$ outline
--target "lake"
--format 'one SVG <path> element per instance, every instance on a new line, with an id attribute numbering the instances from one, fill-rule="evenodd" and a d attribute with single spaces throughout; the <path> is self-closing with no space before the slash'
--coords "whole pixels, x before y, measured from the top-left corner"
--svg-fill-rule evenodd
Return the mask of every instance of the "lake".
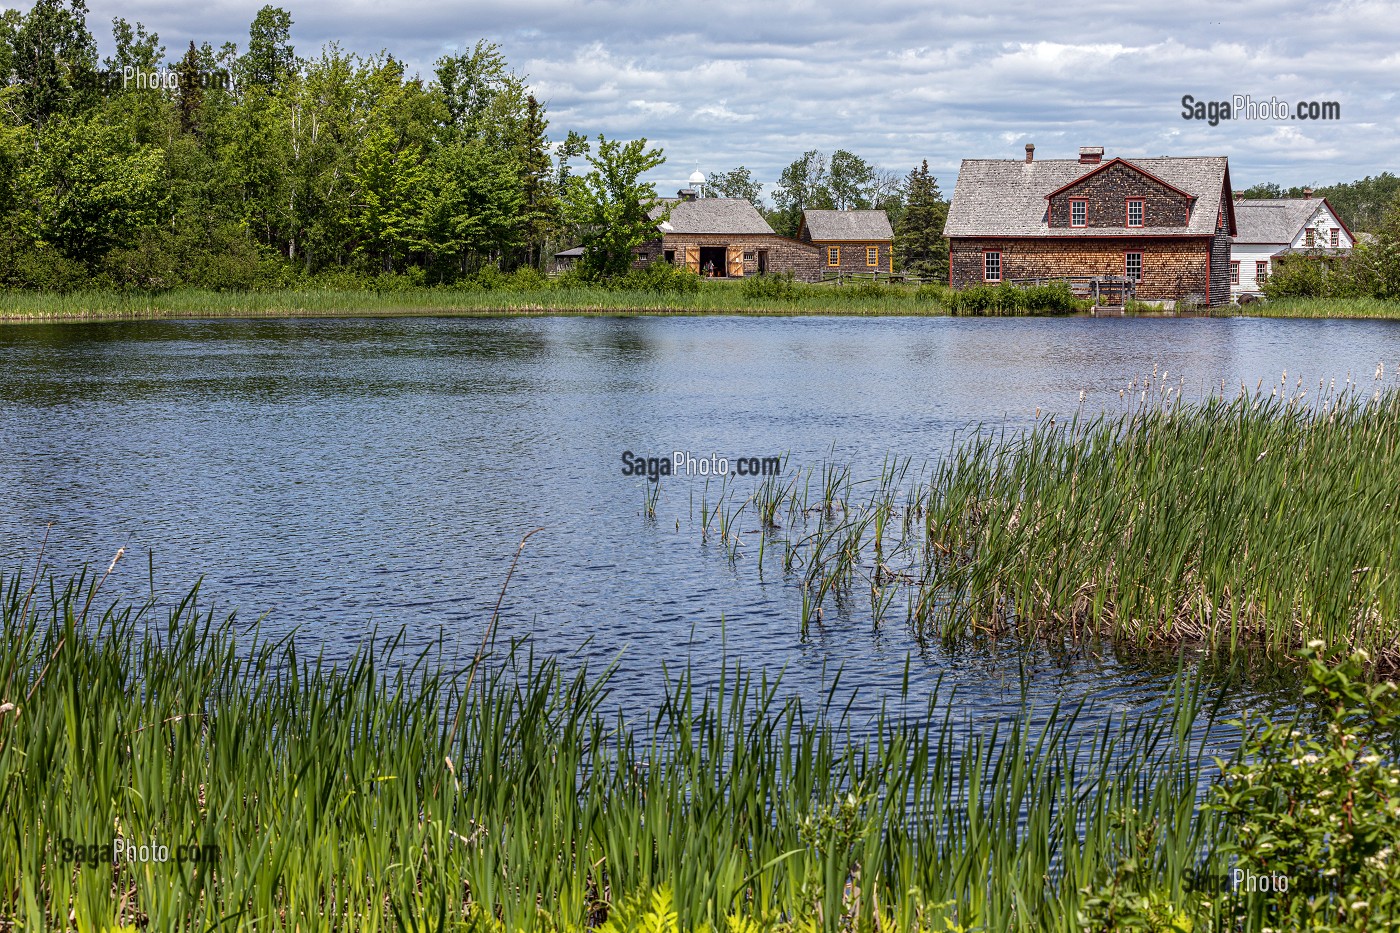
<path id="1" fill-rule="evenodd" d="M 623 475 L 623 456 L 785 457 L 789 471 L 840 461 L 861 477 L 875 476 L 889 455 L 933 464 L 973 425 L 1026 426 L 1041 413 L 1119 411 L 1128 388 L 1156 370 L 1190 399 L 1247 386 L 1358 380 L 1368 391 L 1400 374 L 1400 323 L 1245 319 L 618 317 L 315 319 L 0 325 L 0 570 L 30 566 L 51 521 L 47 561 L 65 575 L 86 563 L 103 570 L 119 546 L 129 550 L 104 595 L 140 599 L 151 589 L 173 598 L 202 576 L 204 600 L 276 635 L 295 628 L 305 645 L 341 658 L 371 632 L 405 629 L 410 647 L 435 641 L 464 658 L 476 651 L 521 535 L 537 526 L 504 599 L 499 631 L 567 664 L 616 665 L 614 696 L 624 709 L 644 713 L 661 697 L 667 672 L 689 666 L 708 684 L 726 663 L 783 673 L 783 690 L 807 699 L 823 698 L 841 670 L 838 694 L 860 712 L 898 695 L 907 676 L 916 697 L 942 678 L 972 722 L 1018 709 L 1023 684 L 1037 701 L 1089 699 L 1096 717 L 1157 703 L 1171 662 L 1087 651 L 957 649 L 921 643 L 895 617 L 877 632 L 858 614 L 831 610 L 803 637 L 800 595 L 774 562 L 760 575 L 751 556 L 733 562 L 700 536 L 695 509 L 719 488 L 699 477 L 664 477 L 653 521 L 645 516 L 646 477 Z M 1235 702 L 1271 702 L 1263 687 Z"/>

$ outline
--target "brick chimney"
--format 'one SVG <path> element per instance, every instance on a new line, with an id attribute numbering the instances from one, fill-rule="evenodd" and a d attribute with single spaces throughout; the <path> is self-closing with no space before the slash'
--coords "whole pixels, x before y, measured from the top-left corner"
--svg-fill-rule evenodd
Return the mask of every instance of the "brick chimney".
<path id="1" fill-rule="evenodd" d="M 1025 162 L 1028 164 L 1033 162 L 1035 147 L 1033 143 L 1027 143 L 1025 146 Z"/>
<path id="2" fill-rule="evenodd" d="M 1101 163 L 1104 152 L 1104 147 L 1081 147 L 1079 151 L 1079 160 L 1080 164 L 1092 165 Z"/>
<path id="3" fill-rule="evenodd" d="M 677 196 L 683 201 L 695 201 L 697 198 L 697 193 L 695 189 L 689 188 L 682 188 L 677 191 Z"/>
<path id="4" fill-rule="evenodd" d="M 1303 195 L 1304 199 L 1311 199 L 1314 193 L 1312 188 L 1308 187 L 1303 189 Z"/>
<path id="5" fill-rule="evenodd" d="M 1233 191 L 1233 197 L 1236 202 L 1243 200 L 1244 191 L 1237 189 Z"/>

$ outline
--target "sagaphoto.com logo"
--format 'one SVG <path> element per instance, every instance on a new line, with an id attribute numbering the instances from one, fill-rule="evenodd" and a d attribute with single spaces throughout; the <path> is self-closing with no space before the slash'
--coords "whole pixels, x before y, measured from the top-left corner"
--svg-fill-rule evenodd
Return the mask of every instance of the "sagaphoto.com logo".
<path id="1" fill-rule="evenodd" d="M 698 456 L 688 451 L 677 450 L 664 455 L 636 454 L 628 450 L 621 453 L 621 472 L 623 476 L 644 477 L 652 482 L 658 482 L 662 477 L 679 476 L 704 477 L 747 476 L 763 477 L 778 476 L 783 472 L 784 457 L 776 455 L 752 455 L 724 456 L 717 454 Z"/>
<path id="2" fill-rule="evenodd" d="M 1233 94 L 1229 100 L 1212 100 L 1198 99 L 1195 95 L 1187 94 L 1181 98 L 1181 114 L 1183 119 L 1207 122 L 1211 126 L 1216 126 L 1222 121 L 1231 120 L 1296 122 L 1317 121 L 1335 121 L 1341 119 L 1341 107 L 1338 101 L 1300 101 L 1294 104 L 1274 96 L 1258 99 L 1246 94 Z"/>

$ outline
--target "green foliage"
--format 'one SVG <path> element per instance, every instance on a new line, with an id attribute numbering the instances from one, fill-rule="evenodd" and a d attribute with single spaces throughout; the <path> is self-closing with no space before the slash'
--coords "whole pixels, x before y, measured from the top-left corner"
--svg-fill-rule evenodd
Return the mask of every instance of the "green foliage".
<path id="1" fill-rule="evenodd" d="M 706 191 L 707 196 L 729 198 L 741 198 L 747 200 L 756 208 L 761 207 L 762 184 L 756 181 L 749 169 L 742 165 L 734 169 L 724 172 L 714 173 L 709 176 Z"/>
<path id="2" fill-rule="evenodd" d="M 665 162 L 660 148 L 647 149 L 645 138 L 623 144 L 600 135 L 597 139 L 597 153 L 588 157 L 592 169 L 582 180 L 582 184 L 570 187 L 565 193 L 569 215 L 583 230 L 584 255 L 579 264 L 581 273 L 590 278 L 609 278 L 625 275 L 631 266 L 634 251 L 640 245 L 656 238 L 658 222 L 668 217 L 668 210 L 653 218 L 649 212 L 659 202 L 652 183 L 640 180 L 644 174 Z"/>
<path id="3" fill-rule="evenodd" d="M 905 184 L 906 198 L 903 214 L 895 230 L 894 246 L 899 267 L 903 272 L 947 283 L 949 247 L 943 233 L 949 205 L 942 197 L 936 178 L 929 173 L 927 159 L 919 167 L 910 172 Z"/>
<path id="4" fill-rule="evenodd" d="M 1215 789 L 1213 806 L 1230 824 L 1234 837 L 1222 851 L 1235 857 L 1234 868 L 1249 875 L 1287 878 L 1285 891 L 1237 898 L 1242 915 L 1261 917 L 1271 926 L 1313 930 L 1376 929 L 1400 916 L 1400 767 L 1396 766 L 1395 732 L 1400 722 L 1400 702 L 1394 683 L 1367 681 L 1370 658 L 1364 651 L 1329 659 L 1324 641 L 1311 641 L 1300 653 L 1309 670 L 1304 696 L 1316 705 L 1321 731 L 1299 729 L 1303 722 L 1277 723 L 1266 720 L 1256 729 L 1241 721 L 1247 737 L 1238 760 L 1220 764 L 1224 776 Z"/>
<path id="5" fill-rule="evenodd" d="M 783 273 L 751 276 L 744 278 L 740 287 L 744 295 L 749 298 L 782 301 L 796 299 L 801 293 L 800 287 L 795 281 L 795 277 L 791 270 Z"/>
<path id="6" fill-rule="evenodd" d="M 960 315 L 1047 314 L 1070 313 L 1081 309 L 1082 304 L 1074 295 L 1067 282 L 1055 282 L 1039 285 L 1023 286 L 1003 285 L 977 285 L 951 292 L 947 303 L 950 313 Z"/>
<path id="7" fill-rule="evenodd" d="M 266 4 L 257 13 L 250 27 L 248 50 L 239 62 L 242 81 L 247 87 L 271 91 L 280 88 L 291 79 L 297 67 L 296 56 L 290 40 L 290 30 L 293 23 L 289 11 Z"/>

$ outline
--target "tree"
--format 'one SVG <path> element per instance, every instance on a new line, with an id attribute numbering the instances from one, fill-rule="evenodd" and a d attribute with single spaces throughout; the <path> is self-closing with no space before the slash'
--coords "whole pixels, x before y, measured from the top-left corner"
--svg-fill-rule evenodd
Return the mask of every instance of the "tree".
<path id="1" fill-rule="evenodd" d="M 201 67 L 200 54 L 191 40 L 188 50 L 177 67 L 176 71 L 178 82 L 178 106 L 182 131 L 187 133 L 195 131 L 199 109 L 203 101 L 203 76 Z"/>
<path id="2" fill-rule="evenodd" d="M 877 177 L 875 169 L 862 158 L 844 149 L 837 149 L 831 156 L 827 186 L 834 206 L 837 210 L 855 210 L 871 208 L 873 190 Z"/>
<path id="3" fill-rule="evenodd" d="M 741 198 L 747 200 L 756 208 L 760 207 L 761 201 L 762 184 L 755 180 L 750 170 L 742 165 L 732 170 L 711 175 L 707 185 L 707 192 L 710 196 L 729 198 Z"/>
<path id="4" fill-rule="evenodd" d="M 34 6 L 15 29 L 12 44 L 13 84 L 20 88 L 20 110 L 22 118 L 37 129 L 42 129 L 55 114 L 75 114 L 93 101 L 96 88 L 96 50 L 93 37 L 86 27 L 87 8 L 84 0 L 71 0 L 66 7 L 62 0 L 36 0 Z"/>
<path id="5" fill-rule="evenodd" d="M 645 138 L 623 144 L 598 135 L 597 155 L 588 157 L 592 170 L 566 192 L 571 219 L 583 228 L 584 255 L 580 265 L 583 272 L 592 277 L 620 276 L 628 271 L 635 247 L 657 237 L 657 225 L 670 211 L 653 218 L 649 213 L 658 202 L 653 183 L 640 181 L 642 175 L 665 162 L 661 148 L 647 149 Z"/>
<path id="6" fill-rule="evenodd" d="M 946 282 L 949 247 L 943 232 L 948 212 L 948 204 L 942 197 L 936 178 L 930 174 L 926 159 L 918 167 L 909 173 L 905 185 L 907 202 L 895 231 L 895 250 L 898 263 L 903 271 L 923 276 L 930 276 Z"/>
<path id="7" fill-rule="evenodd" d="M 266 5 L 260 9 L 250 26 L 249 48 L 240 61 L 243 82 L 251 86 L 274 90 L 285 84 L 297 69 L 297 61 L 290 40 L 290 31 L 293 21 L 289 12 L 278 7 Z"/>
<path id="8" fill-rule="evenodd" d="M 800 230 L 803 211 L 807 209 L 829 209 L 835 206 L 830 193 L 825 159 L 818 150 L 810 150 L 791 163 L 783 170 L 774 193 L 774 201 L 777 209 L 769 220 L 777 233 L 794 238 Z"/>

